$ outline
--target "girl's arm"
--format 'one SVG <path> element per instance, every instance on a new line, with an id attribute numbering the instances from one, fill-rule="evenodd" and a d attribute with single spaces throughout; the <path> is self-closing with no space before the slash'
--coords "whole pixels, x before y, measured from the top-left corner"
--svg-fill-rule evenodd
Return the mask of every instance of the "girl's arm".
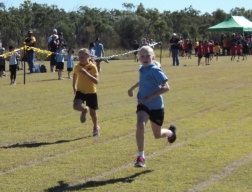
<path id="1" fill-rule="evenodd" d="M 139 82 L 136 83 L 136 84 L 131 87 L 128 91 L 128 94 L 131 98 L 133 95 L 135 87 L 136 88 L 139 86 Z"/>
<path id="2" fill-rule="evenodd" d="M 79 70 L 81 71 L 80 72 L 87 76 L 94 84 L 98 84 L 99 82 L 99 80 L 97 76 L 94 76 L 89 73 L 83 68 Z"/>
<path id="3" fill-rule="evenodd" d="M 76 84 L 78 75 L 75 73 L 74 72 L 73 79 L 73 85 L 72 83 L 74 94 L 76 94 L 77 89 Z"/>
<path id="4" fill-rule="evenodd" d="M 168 84 L 167 80 L 163 81 L 162 81 L 160 85 L 161 85 L 161 88 L 156 92 L 144 98 L 139 99 L 139 100 L 142 104 L 142 102 L 147 102 L 160 95 L 161 95 L 166 92 L 170 90 L 169 84 Z"/>

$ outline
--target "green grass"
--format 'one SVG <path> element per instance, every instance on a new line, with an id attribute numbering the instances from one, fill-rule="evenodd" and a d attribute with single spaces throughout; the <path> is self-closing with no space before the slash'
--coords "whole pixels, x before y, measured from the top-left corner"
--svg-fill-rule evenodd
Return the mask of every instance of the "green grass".
<path id="1" fill-rule="evenodd" d="M 136 111 L 136 93 L 133 98 L 127 97 L 127 90 L 138 81 L 138 64 L 130 60 L 111 60 L 109 64 L 102 62 L 102 72 L 98 86 L 98 92 L 99 108 L 98 113 L 101 136 L 96 138 L 92 137 L 92 124 L 89 115 L 86 124 L 79 123 L 79 113 L 72 109 L 73 94 L 72 81 L 67 79 L 61 81 L 57 81 L 57 73 L 26 74 L 26 85 L 23 84 L 23 71 L 18 71 L 17 82 L 16 86 L 9 85 L 9 77 L 0 79 L 1 105 L 0 116 L 1 129 L 0 150 L 0 192 L 69 191 L 166 191 L 175 192 L 196 191 L 219 192 L 251 192 L 252 150 L 251 138 L 252 130 L 252 84 L 251 80 L 252 74 L 251 56 L 248 56 L 248 61 L 231 62 L 229 57 L 219 57 L 219 61 L 212 61 L 210 66 L 197 66 L 197 60 L 194 56 L 191 60 L 181 59 L 181 67 L 171 67 L 171 57 L 162 58 L 162 68 L 169 78 L 171 90 L 164 95 L 165 109 L 165 118 L 164 127 L 168 127 L 172 123 L 176 124 L 178 129 L 178 140 L 173 144 L 168 144 L 166 139 L 154 140 L 149 123 L 145 132 L 146 140 L 146 168 L 140 169 L 132 167 L 137 154 L 135 138 Z M 45 64 L 49 70 L 48 62 L 39 61 L 40 64 Z M 63 77 L 67 77 L 66 71 Z"/>

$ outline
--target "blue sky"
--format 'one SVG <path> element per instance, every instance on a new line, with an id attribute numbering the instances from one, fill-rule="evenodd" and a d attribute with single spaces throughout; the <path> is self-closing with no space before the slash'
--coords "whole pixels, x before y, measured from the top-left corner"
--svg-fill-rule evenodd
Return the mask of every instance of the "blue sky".
<path id="1" fill-rule="evenodd" d="M 159 10 L 159 12 L 163 12 L 164 10 L 173 12 L 174 11 L 179 11 L 191 5 L 195 9 L 201 11 L 201 14 L 207 13 L 211 13 L 219 8 L 223 10 L 227 13 L 229 13 L 231 9 L 237 7 L 241 8 L 243 7 L 247 10 L 252 9 L 252 5 L 251 0 L 228 0 L 230 1 L 224 0 L 176 0 L 178 1 L 170 0 L 154 0 L 156 1 L 150 0 L 29 0 L 33 3 L 52 5 L 57 5 L 59 9 L 60 7 L 68 11 L 76 11 L 79 6 L 87 6 L 91 8 L 113 9 L 117 9 L 122 10 L 124 9 L 122 5 L 124 3 L 131 3 L 137 7 L 141 3 L 144 5 L 145 9 L 153 9 L 155 8 Z M 18 8 L 20 4 L 24 2 L 24 0 L 0 0 L 2 2 L 8 7 L 6 8 L 13 6 Z"/>

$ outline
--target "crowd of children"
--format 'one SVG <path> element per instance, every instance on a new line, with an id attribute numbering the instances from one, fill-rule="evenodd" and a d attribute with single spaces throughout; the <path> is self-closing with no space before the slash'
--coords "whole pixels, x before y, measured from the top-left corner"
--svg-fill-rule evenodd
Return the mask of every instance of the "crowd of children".
<path id="1" fill-rule="evenodd" d="M 180 57 L 185 57 L 189 59 L 191 59 L 192 51 L 194 47 L 194 51 L 195 57 L 198 57 L 198 65 L 201 65 L 203 63 L 202 59 L 204 56 L 205 60 L 204 61 L 206 65 L 210 65 L 210 61 L 212 61 L 215 55 L 216 61 L 218 61 L 218 57 L 221 55 L 230 55 L 231 57 L 231 61 L 233 61 L 237 58 L 237 62 L 241 61 L 242 60 L 247 60 L 247 55 L 252 55 L 252 37 L 250 36 L 244 36 L 236 34 L 233 33 L 231 37 L 227 35 L 225 35 L 221 36 L 220 40 L 206 40 L 204 41 L 195 39 L 194 43 L 193 44 L 191 39 L 187 39 L 183 40 L 184 39 L 180 37 L 179 54 Z"/>

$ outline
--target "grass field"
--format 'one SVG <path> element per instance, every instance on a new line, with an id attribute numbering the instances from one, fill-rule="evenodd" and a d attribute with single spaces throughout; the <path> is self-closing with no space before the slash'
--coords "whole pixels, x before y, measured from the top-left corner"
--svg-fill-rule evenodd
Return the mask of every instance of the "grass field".
<path id="1" fill-rule="evenodd" d="M 92 137 L 92 124 L 89 115 L 84 125 L 79 122 L 79 113 L 72 109 L 73 93 L 71 80 L 67 79 L 61 81 L 57 80 L 57 73 L 26 74 L 26 85 L 23 84 L 23 71 L 18 71 L 17 82 L 16 86 L 9 85 L 9 77 L 0 79 L 1 106 L 0 115 L 1 130 L 0 149 L 0 192 L 85 191 L 134 191 L 182 192 L 191 191 L 222 192 L 252 192 L 252 186 L 252 64 L 250 55 L 248 60 L 239 62 L 231 62 L 229 57 L 219 57 L 218 61 L 212 61 L 209 66 L 197 66 L 197 60 L 194 56 L 191 60 L 181 59 L 180 67 L 171 67 L 171 58 L 162 58 L 162 68 L 169 78 L 170 91 L 164 95 L 165 109 L 165 118 L 164 127 L 168 128 L 171 123 L 176 124 L 178 137 L 174 144 L 169 144 L 166 139 L 155 140 L 148 124 L 145 134 L 146 140 L 146 168 L 134 168 L 133 166 L 137 153 L 135 138 L 136 108 L 136 98 L 128 98 L 127 91 L 138 79 L 138 64 L 130 60 L 114 60 L 107 64 L 103 62 L 98 91 L 99 108 L 98 112 L 101 137 Z M 46 65 L 49 70 L 48 62 L 39 62 Z M 63 77 L 67 77 L 66 71 Z"/>

